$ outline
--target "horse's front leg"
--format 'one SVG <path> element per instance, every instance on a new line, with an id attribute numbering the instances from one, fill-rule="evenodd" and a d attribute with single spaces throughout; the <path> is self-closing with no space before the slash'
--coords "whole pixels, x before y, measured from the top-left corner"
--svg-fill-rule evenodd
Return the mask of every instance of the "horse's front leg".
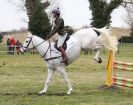
<path id="1" fill-rule="evenodd" d="M 54 70 L 50 69 L 48 69 L 48 73 L 46 83 L 45 82 L 44 89 L 42 91 L 38 92 L 40 95 L 45 94 L 47 92 L 49 84 L 52 78 L 52 76 L 54 72 Z"/>
<path id="2" fill-rule="evenodd" d="M 99 46 L 95 49 L 94 49 L 96 52 L 94 58 L 95 61 L 99 63 L 102 63 L 102 59 L 99 57 L 101 48 L 103 47 L 101 46 Z"/>
<path id="3" fill-rule="evenodd" d="M 63 77 L 64 81 L 67 85 L 69 89 L 67 93 L 69 96 L 71 94 L 72 90 L 73 90 L 70 82 L 68 78 L 68 76 L 66 72 L 65 67 L 58 67 L 57 70 L 61 75 Z"/>

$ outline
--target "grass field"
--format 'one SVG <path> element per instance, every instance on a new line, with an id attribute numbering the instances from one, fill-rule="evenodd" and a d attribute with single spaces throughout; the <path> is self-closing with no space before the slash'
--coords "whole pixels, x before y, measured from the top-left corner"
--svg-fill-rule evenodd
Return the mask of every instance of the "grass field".
<path id="1" fill-rule="evenodd" d="M 47 69 L 43 61 L 38 54 L 33 55 L 29 54 L 23 55 L 16 55 L 12 56 L 4 54 L 0 54 L 0 105 L 133 105 L 133 90 L 128 88 L 121 89 L 117 90 L 100 90 L 97 88 L 104 84 L 105 80 L 105 70 L 107 59 L 108 53 L 106 50 L 105 53 L 101 52 L 101 57 L 103 58 L 103 62 L 102 64 L 98 64 L 93 61 L 93 56 L 91 55 L 85 55 L 81 54 L 80 58 L 72 64 L 71 65 L 67 67 L 68 76 L 72 83 L 74 91 L 73 92 L 69 97 L 65 93 L 67 92 L 67 88 L 64 83 L 63 79 L 56 72 L 51 83 L 48 91 L 46 95 L 42 96 L 38 96 L 37 93 L 38 92 L 43 89 L 44 81 L 45 80 L 46 80 L 47 73 Z M 133 44 L 123 44 L 121 45 L 120 46 L 120 53 L 116 55 L 116 59 L 120 61 L 131 62 L 133 62 Z M 133 75 L 132 73 L 132 77 L 133 79 Z"/>

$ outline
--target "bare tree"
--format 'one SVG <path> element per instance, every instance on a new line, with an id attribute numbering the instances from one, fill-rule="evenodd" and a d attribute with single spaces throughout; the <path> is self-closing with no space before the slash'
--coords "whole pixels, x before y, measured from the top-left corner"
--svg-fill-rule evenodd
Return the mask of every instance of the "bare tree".
<path id="1" fill-rule="evenodd" d="M 127 17 L 125 21 L 129 26 L 131 28 L 131 32 L 130 35 L 133 36 L 133 0 L 125 0 L 122 5 L 124 6 L 127 12 Z"/>

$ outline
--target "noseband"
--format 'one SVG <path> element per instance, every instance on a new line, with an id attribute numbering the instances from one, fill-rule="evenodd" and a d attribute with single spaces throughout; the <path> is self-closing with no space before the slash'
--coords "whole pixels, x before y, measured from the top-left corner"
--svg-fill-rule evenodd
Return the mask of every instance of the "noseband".
<path id="1" fill-rule="evenodd" d="M 28 46 L 24 46 L 20 47 L 24 50 L 24 53 L 27 49 L 29 50 L 31 49 L 28 49 L 28 48 L 32 40 L 33 35 L 32 37 L 26 37 L 30 39 L 30 40 L 27 45 Z M 32 44 L 33 46 L 33 41 Z M 35 47 L 31 48 L 32 49 Z M 25 48 L 26 49 L 24 49 L 24 48 Z"/>

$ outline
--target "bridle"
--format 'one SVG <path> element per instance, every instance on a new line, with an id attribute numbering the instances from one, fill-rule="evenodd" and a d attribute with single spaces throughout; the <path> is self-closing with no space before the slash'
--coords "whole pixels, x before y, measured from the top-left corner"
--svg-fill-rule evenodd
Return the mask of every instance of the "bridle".
<path id="1" fill-rule="evenodd" d="M 46 42 L 45 40 L 38 44 L 39 45 L 34 46 L 33 43 L 32 38 L 33 40 L 33 36 L 31 37 L 26 37 L 30 39 L 28 42 L 27 46 L 23 46 L 21 47 L 24 51 L 24 52 L 34 49 L 43 43 Z M 48 48 L 42 57 L 43 57 L 47 54 L 48 50 L 50 47 L 50 41 L 49 43 L 49 47 Z M 33 47 L 29 49 L 28 48 L 31 42 Z"/>
<path id="2" fill-rule="evenodd" d="M 32 39 L 33 35 L 32 37 L 26 37 L 30 39 L 28 42 L 27 46 L 22 46 L 21 48 L 25 51 L 23 52 L 27 51 L 27 49 L 29 50 L 34 48 L 34 47 L 29 49 L 28 48 L 31 42 L 32 42 L 32 46 L 33 44 Z M 25 49 L 24 50 L 24 48 L 25 48 Z"/>
<path id="3" fill-rule="evenodd" d="M 45 40 L 38 44 L 39 45 L 34 46 L 33 43 L 32 38 L 33 40 L 33 36 L 31 37 L 26 37 L 30 39 L 28 42 L 27 46 L 23 46 L 21 47 L 24 51 L 24 52 L 28 51 L 37 47 L 43 43 L 46 42 Z M 50 53 L 51 51 L 51 44 L 49 40 L 48 43 L 49 41 L 49 45 L 46 51 L 43 55 L 42 58 L 45 57 L 49 49 L 50 49 Z M 61 56 L 56 56 L 58 57 L 53 57 L 45 59 L 45 61 L 47 61 L 59 58 L 59 57 L 63 57 Z M 31 42 L 33 47 L 29 49 L 28 48 Z M 51 53 L 50 54 L 51 56 Z"/>

